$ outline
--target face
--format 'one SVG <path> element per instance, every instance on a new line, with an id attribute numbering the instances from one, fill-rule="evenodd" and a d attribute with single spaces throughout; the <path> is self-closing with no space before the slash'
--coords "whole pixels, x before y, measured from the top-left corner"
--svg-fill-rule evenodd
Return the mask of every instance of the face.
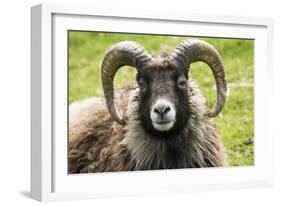
<path id="1" fill-rule="evenodd" d="M 172 136 L 172 135 L 180 132 L 185 126 L 188 119 L 188 104 L 187 81 L 188 77 L 186 68 L 178 68 L 174 65 L 164 58 L 162 58 L 156 62 L 152 63 L 144 68 L 140 69 L 137 75 L 137 80 L 140 91 L 140 116 L 142 125 L 146 131 L 154 136 Z"/>

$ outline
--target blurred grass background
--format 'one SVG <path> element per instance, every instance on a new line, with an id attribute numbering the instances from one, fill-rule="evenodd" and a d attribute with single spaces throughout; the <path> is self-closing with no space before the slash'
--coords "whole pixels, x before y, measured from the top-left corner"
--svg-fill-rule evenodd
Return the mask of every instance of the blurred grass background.
<path id="1" fill-rule="evenodd" d="M 254 165 L 254 159 L 254 74 L 253 70 L 254 52 L 254 40 L 211 38 L 198 38 L 208 42 L 214 46 L 219 52 L 223 59 L 225 67 L 226 78 L 228 85 L 228 96 L 224 107 L 220 115 L 214 119 L 221 133 L 228 157 L 229 165 L 234 166 Z M 69 103 L 92 96 L 103 96 L 101 85 L 100 74 L 100 68 L 101 62 L 106 51 L 114 44 L 120 41 L 129 40 L 135 41 L 141 44 L 150 52 L 157 52 L 162 51 L 171 52 L 178 43 L 189 37 L 128 34 L 69 31 Z M 203 63 L 198 62 L 191 65 L 191 76 L 196 80 L 207 99 L 210 106 L 214 105 L 216 96 L 215 83 L 210 69 Z M 121 86 L 129 81 L 135 81 L 136 70 L 129 67 L 123 67 L 117 74 L 115 78 L 115 85 Z"/>

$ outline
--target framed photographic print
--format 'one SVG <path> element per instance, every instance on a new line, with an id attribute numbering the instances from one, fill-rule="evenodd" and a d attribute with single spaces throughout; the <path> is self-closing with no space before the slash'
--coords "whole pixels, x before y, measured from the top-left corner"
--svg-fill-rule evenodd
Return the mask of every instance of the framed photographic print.
<path id="1" fill-rule="evenodd" d="M 127 195 L 197 191 L 272 186 L 272 134 L 267 120 L 270 116 L 270 98 L 272 71 L 272 20 L 265 18 L 218 16 L 175 13 L 166 17 L 165 13 L 158 12 L 114 10 L 106 8 L 75 7 L 51 4 L 45 4 L 32 7 L 31 11 L 32 69 L 32 110 L 31 193 L 33 198 L 42 201 L 104 197 Z"/>

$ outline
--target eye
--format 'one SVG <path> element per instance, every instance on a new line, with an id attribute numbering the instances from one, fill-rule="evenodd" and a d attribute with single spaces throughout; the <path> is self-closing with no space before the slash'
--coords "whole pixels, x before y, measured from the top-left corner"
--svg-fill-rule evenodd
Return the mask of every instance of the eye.
<path id="1" fill-rule="evenodd" d="M 187 85 L 186 80 L 181 80 L 179 81 L 178 81 L 177 85 L 179 89 L 185 89 Z"/>
<path id="2" fill-rule="evenodd" d="M 138 82 L 138 85 L 141 90 L 145 90 L 147 88 L 147 84 L 144 82 Z"/>

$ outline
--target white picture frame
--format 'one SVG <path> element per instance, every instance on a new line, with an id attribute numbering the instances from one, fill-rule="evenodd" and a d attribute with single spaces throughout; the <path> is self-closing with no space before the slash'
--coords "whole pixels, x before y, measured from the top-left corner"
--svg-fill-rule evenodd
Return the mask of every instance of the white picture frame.
<path id="1" fill-rule="evenodd" d="M 273 72 L 272 59 L 272 39 L 273 20 L 268 18 L 244 17 L 182 13 L 172 13 L 168 14 L 159 12 L 116 10 L 109 8 L 97 8 L 50 4 L 41 4 L 31 8 L 31 46 L 32 52 L 31 67 L 31 91 L 32 95 L 31 104 L 32 111 L 31 120 L 32 125 L 31 132 L 31 197 L 37 200 L 44 201 L 121 196 L 126 195 L 199 191 L 209 191 L 215 189 L 233 189 L 251 187 L 268 187 L 273 185 L 273 135 L 270 128 L 269 119 L 272 114 L 271 105 L 271 93 Z M 67 71 L 66 32 L 71 29 L 95 31 L 106 31 L 179 35 L 239 38 L 250 38 L 255 39 L 255 144 L 255 165 L 251 167 L 239 167 L 167 170 L 159 171 L 146 171 L 81 175 L 68 176 L 67 171 L 67 136 L 65 136 L 67 127 L 67 106 L 65 102 L 67 87 Z"/>

